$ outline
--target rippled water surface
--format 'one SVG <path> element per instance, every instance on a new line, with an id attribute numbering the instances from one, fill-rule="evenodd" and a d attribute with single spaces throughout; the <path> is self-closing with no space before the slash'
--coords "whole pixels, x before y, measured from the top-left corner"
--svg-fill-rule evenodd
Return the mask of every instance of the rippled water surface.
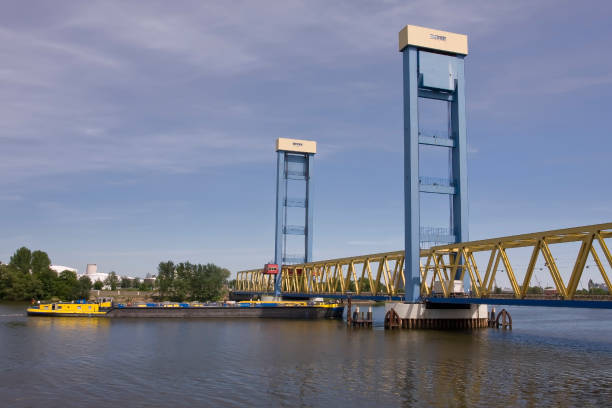
<path id="1" fill-rule="evenodd" d="M 377 328 L 352 330 L 339 321 L 283 321 L 256 319 L 230 320 L 181 320 L 177 319 L 119 320 L 100 318 L 66 318 L 26 317 L 22 304 L 0 304 L 0 406 L 24 407 L 142 406 L 151 407 L 217 406 L 221 407 L 280 406 L 384 407 L 389 406 L 568 406 L 612 406 L 612 311 L 535 308 L 510 308 L 514 322 L 513 331 L 486 329 L 472 331 L 384 331 L 381 326 L 383 308 L 376 308 Z"/>

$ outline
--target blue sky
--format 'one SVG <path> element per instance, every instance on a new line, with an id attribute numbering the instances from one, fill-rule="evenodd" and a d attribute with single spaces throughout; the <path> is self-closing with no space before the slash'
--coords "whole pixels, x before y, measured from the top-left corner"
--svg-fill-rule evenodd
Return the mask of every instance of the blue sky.
<path id="1" fill-rule="evenodd" d="M 277 137 L 313 139 L 319 143 L 315 164 L 315 259 L 399 249 L 403 247 L 402 124 L 401 55 L 397 50 L 397 32 L 408 23 L 468 34 L 470 53 L 466 60 L 469 161 L 470 239 L 611 221 L 612 212 L 608 162 L 612 146 L 610 126 L 612 79 L 610 3 L 558 1 L 466 2 L 428 0 L 368 2 L 349 1 L 223 2 L 39 2 L 3 1 L 0 9 L 0 259 L 6 262 L 14 250 L 23 245 L 48 251 L 54 263 L 73 266 L 83 271 L 87 263 L 98 263 L 100 270 L 143 276 L 163 260 L 217 263 L 234 271 L 259 266 L 273 256 L 275 160 L 273 143 Z"/>

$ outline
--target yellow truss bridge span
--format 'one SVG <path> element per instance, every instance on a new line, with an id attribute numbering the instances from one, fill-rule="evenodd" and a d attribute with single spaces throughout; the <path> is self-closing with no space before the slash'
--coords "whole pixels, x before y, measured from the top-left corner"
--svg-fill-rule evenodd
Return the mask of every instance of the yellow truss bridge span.
<path id="1" fill-rule="evenodd" d="M 438 246 L 420 251 L 421 298 L 455 298 L 459 295 L 453 289 L 456 280 L 463 280 L 469 275 L 468 293 L 463 296 L 471 298 L 502 298 L 525 299 L 537 297 L 529 292 L 538 261 L 543 265 L 536 269 L 550 277 L 554 285 L 549 294 L 558 300 L 572 300 L 585 298 L 576 294 L 581 277 L 589 259 L 598 271 L 608 289 L 608 293 L 612 293 L 612 286 L 608 271 L 612 271 L 612 256 L 605 239 L 612 237 L 612 223 L 600 224 L 503 237 Z M 295 265 L 283 265 L 281 269 L 282 291 L 284 295 L 296 294 L 348 296 L 353 295 L 389 296 L 402 296 L 404 287 L 404 251 L 382 253 L 327 260 Z M 252 293 L 268 293 L 273 291 L 274 276 L 263 274 L 263 268 L 237 272 L 235 292 Z M 553 254 L 558 246 L 564 256 L 574 252 L 568 268 L 560 268 L 558 260 Z M 496 293 L 494 282 L 505 277 L 510 283 L 511 293 Z M 600 300 L 612 300 L 606 295 Z"/>

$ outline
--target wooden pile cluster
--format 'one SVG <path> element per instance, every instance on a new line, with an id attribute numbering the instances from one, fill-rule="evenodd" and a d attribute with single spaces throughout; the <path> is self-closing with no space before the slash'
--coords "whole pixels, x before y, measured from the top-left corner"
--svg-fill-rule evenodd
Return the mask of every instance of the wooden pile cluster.
<path id="1" fill-rule="evenodd" d="M 360 310 L 359 306 L 356 307 L 354 313 L 352 310 L 352 305 L 351 298 L 348 298 L 347 305 L 347 325 L 350 327 L 364 327 L 371 328 L 373 320 L 372 313 L 372 308 L 373 307 L 369 306 L 367 314 L 364 315 L 364 312 Z"/>

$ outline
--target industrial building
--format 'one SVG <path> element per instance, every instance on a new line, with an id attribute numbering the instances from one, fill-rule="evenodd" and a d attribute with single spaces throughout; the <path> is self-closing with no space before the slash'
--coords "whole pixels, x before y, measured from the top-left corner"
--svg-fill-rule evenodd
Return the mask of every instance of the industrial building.
<path id="1" fill-rule="evenodd" d="M 103 281 L 108 277 L 107 273 L 98 272 L 97 268 L 97 264 L 87 264 L 86 273 L 80 276 L 88 276 L 92 283 L 94 283 L 97 281 L 105 282 Z"/>
<path id="2" fill-rule="evenodd" d="M 61 265 L 50 265 L 50 269 L 58 273 L 58 274 L 64 271 L 69 271 L 73 272 L 78 275 L 78 270 L 75 268 L 70 267 Z"/>

